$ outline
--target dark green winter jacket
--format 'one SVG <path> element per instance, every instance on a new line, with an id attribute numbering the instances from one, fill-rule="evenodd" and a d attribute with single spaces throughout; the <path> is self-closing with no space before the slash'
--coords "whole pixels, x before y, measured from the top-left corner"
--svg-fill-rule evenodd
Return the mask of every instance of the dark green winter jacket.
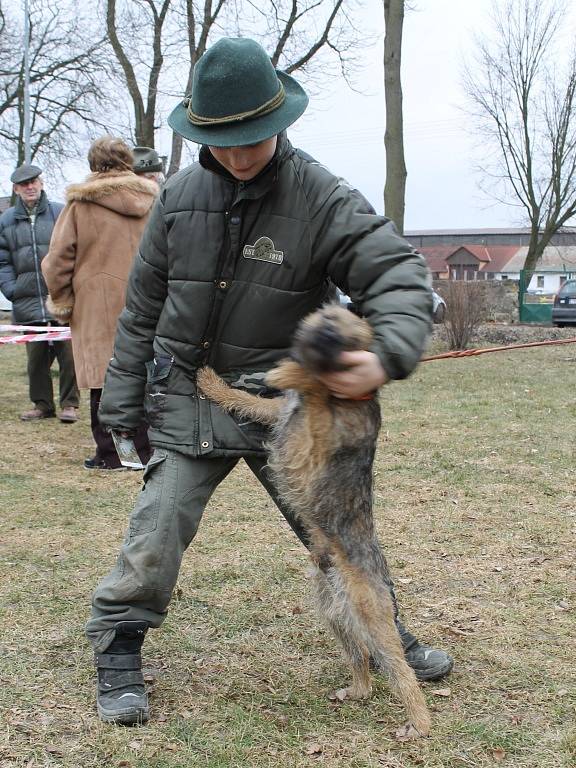
<path id="1" fill-rule="evenodd" d="M 130 276 L 125 308 L 119 319 L 114 355 L 109 366 L 100 408 L 100 422 L 115 429 L 135 429 L 145 416 L 149 421 L 151 444 L 193 455 L 236 455 L 262 452 L 263 427 L 231 416 L 196 394 L 195 371 L 208 363 L 234 385 L 262 393 L 264 373 L 288 352 L 293 332 L 301 318 L 324 303 L 331 281 L 349 295 L 372 325 L 376 335 L 374 347 L 390 379 L 405 378 L 421 357 L 430 325 L 432 300 L 425 259 L 398 235 L 392 222 L 374 214 L 363 196 L 280 136 L 275 158 L 254 180 L 244 183 L 234 180 L 203 146 L 199 162 L 173 176 L 165 186 L 149 220 Z"/>
<path id="2" fill-rule="evenodd" d="M 44 323 L 54 320 L 46 308 L 45 302 L 48 292 L 40 266 L 41 261 L 47 253 L 54 225 L 64 205 L 57 203 L 50 203 L 43 190 L 35 210 L 34 224 L 29 213 L 19 197 L 15 206 L 7 209 L 0 218 L 0 290 L 12 303 L 12 315 L 14 323 L 31 324 Z"/>

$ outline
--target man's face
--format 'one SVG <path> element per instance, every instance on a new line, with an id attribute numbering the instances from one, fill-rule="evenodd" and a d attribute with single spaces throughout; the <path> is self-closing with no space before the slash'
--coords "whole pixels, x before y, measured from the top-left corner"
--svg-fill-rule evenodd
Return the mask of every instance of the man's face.
<path id="1" fill-rule="evenodd" d="M 38 177 L 13 185 L 14 191 L 22 200 L 25 205 L 30 208 L 34 206 L 39 200 L 43 187 L 43 181 Z"/>
<path id="2" fill-rule="evenodd" d="M 275 153 L 278 138 L 275 136 L 257 144 L 234 147 L 209 147 L 211 153 L 218 162 L 235 178 L 241 181 L 248 181 L 256 177 L 270 161 Z"/>

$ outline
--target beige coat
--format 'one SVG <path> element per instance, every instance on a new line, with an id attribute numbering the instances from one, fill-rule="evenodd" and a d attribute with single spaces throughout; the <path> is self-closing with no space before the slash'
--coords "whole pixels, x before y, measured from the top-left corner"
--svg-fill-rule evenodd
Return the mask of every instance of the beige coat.
<path id="1" fill-rule="evenodd" d="M 112 354 L 117 321 L 124 304 L 128 276 L 151 208 L 159 189 L 155 182 L 137 176 L 131 172 L 111 172 L 91 174 L 84 183 L 72 185 L 67 189 L 67 203 L 54 227 L 49 250 L 41 265 L 50 295 L 48 306 L 53 315 L 62 322 L 69 322 L 78 384 L 82 388 L 102 388 L 107 367 Z"/>

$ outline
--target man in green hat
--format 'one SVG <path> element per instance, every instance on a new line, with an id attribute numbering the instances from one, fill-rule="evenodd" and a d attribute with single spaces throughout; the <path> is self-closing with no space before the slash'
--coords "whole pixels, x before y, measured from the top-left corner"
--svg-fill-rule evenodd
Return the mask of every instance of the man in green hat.
<path id="1" fill-rule="evenodd" d="M 132 150 L 134 160 L 132 168 L 133 172 L 138 175 L 156 182 L 160 188 L 164 182 L 163 163 L 155 149 L 143 146 L 135 146 Z"/>
<path id="2" fill-rule="evenodd" d="M 431 325 L 432 300 L 425 260 L 398 234 L 392 222 L 376 214 L 361 194 L 288 142 L 285 131 L 305 110 L 309 99 L 295 79 L 274 69 L 265 51 L 254 40 L 225 38 L 216 43 L 196 64 L 192 92 L 169 116 L 170 127 L 187 139 L 201 144 L 199 161 L 167 180 L 154 209 L 135 261 L 101 401 L 100 420 L 112 430 L 129 435 L 146 418 L 154 453 L 145 471 L 144 481 L 116 567 L 96 588 L 87 634 L 96 652 L 99 715 L 104 721 L 131 724 L 148 719 L 148 705 L 142 676 L 140 650 L 146 631 L 163 623 L 183 555 L 195 535 L 206 504 L 215 489 L 242 457 L 275 501 L 297 535 L 306 545 L 306 533 L 278 498 L 266 470 L 265 428 L 222 411 L 196 389 L 196 370 L 207 363 L 232 385 L 268 396 L 264 374 L 289 352 L 293 333 L 300 319 L 320 306 L 338 285 L 374 327 L 374 350 L 347 353 L 347 370 L 323 377 L 337 397 L 361 397 L 389 380 L 407 377 L 421 357 Z M 407 658 L 421 680 L 437 679 L 451 670 L 452 658 L 442 651 L 425 646 L 397 622 Z"/>

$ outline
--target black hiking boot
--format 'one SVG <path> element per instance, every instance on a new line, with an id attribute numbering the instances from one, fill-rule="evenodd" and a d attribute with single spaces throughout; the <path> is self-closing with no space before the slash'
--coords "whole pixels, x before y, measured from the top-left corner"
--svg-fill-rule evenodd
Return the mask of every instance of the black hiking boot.
<path id="1" fill-rule="evenodd" d="M 144 724 L 149 718 L 148 702 L 142 670 L 142 664 L 140 650 L 149 625 L 143 621 L 122 621 L 115 626 L 116 636 L 105 652 L 94 654 L 98 675 L 97 708 L 100 719 L 105 722 L 126 725 Z"/>
<path id="2" fill-rule="evenodd" d="M 397 620 L 396 622 L 407 663 L 413 668 L 418 680 L 423 681 L 430 681 L 440 679 L 449 673 L 453 669 L 454 660 L 448 653 L 419 642 L 417 638 L 405 628 L 403 624 Z"/>

